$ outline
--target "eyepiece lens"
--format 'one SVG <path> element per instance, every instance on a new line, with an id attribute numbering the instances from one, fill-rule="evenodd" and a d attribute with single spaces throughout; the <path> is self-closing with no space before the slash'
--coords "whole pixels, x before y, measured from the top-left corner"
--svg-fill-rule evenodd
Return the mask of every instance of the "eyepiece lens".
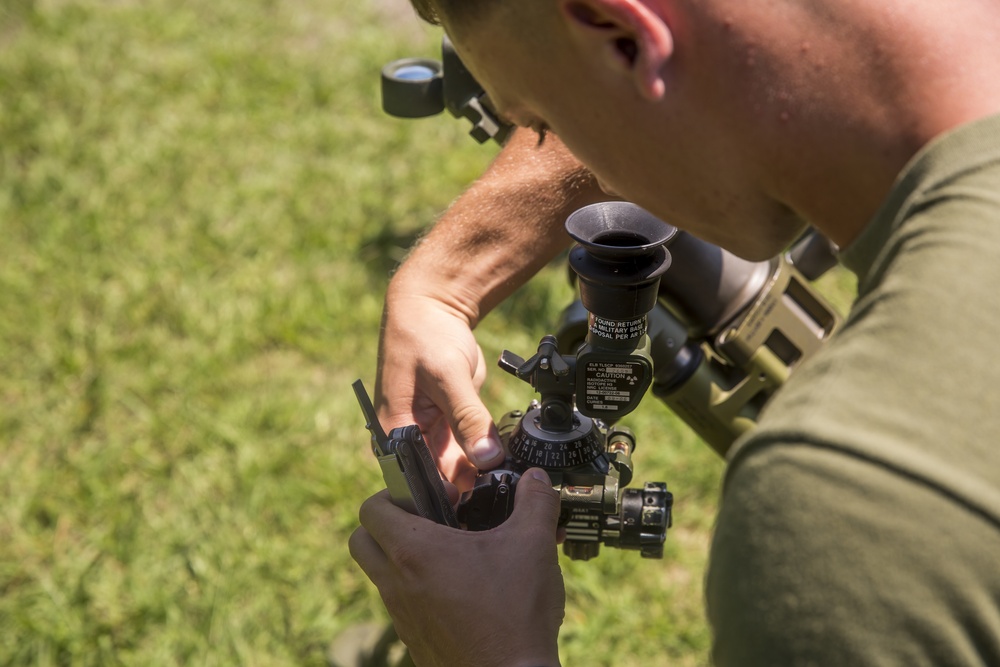
<path id="1" fill-rule="evenodd" d="M 429 67 L 421 65 L 406 65 L 394 71 L 393 74 L 397 79 L 411 81 L 427 81 L 432 79 L 436 76 L 437 72 Z"/>
<path id="2" fill-rule="evenodd" d="M 622 248 L 641 247 L 649 244 L 651 240 L 640 234 L 629 231 L 612 231 L 599 234 L 593 239 L 593 243 L 597 245 Z"/>

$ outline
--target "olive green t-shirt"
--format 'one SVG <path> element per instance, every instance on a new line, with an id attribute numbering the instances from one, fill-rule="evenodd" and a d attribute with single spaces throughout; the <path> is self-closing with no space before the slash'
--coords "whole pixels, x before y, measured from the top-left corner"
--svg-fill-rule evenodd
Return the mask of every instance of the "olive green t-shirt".
<path id="1" fill-rule="evenodd" d="M 778 665 L 1000 665 L 1000 219 L 1000 115 L 966 125 L 935 140 L 909 162 L 872 224 L 841 258 L 859 277 L 859 296 L 842 328 L 809 363 L 797 371 L 767 408 L 756 431 L 731 451 L 707 582 L 707 598 L 714 639 L 713 657 L 718 666 Z"/>

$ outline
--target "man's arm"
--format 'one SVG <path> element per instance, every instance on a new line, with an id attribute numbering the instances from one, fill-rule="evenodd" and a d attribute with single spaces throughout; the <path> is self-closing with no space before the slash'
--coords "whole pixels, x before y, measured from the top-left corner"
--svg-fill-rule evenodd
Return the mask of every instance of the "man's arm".
<path id="1" fill-rule="evenodd" d="M 519 129 L 483 176 L 454 203 L 398 270 L 387 291 L 380 342 L 378 379 L 375 392 L 381 420 L 388 428 L 416 422 L 436 453 L 443 473 L 462 487 L 471 482 L 476 466 L 486 469 L 501 463 L 499 442 L 491 417 L 477 395 L 487 369 L 471 330 L 491 310 L 568 245 L 563 223 L 571 211 L 605 198 L 595 179 L 551 133 L 540 145 L 536 133 Z"/>

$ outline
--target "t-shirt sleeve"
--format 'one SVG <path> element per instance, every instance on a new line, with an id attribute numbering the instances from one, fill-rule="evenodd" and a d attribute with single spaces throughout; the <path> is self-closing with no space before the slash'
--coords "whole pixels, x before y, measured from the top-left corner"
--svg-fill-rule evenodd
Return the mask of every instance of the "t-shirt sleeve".
<path id="1" fill-rule="evenodd" d="M 724 502 L 717 522 L 707 586 L 709 617 L 714 633 L 713 659 L 718 666 L 968 665 L 1000 664 L 1000 621 L 996 601 L 1000 599 L 1000 539 L 994 523 L 940 490 L 853 454 L 810 446 L 778 443 L 761 446 L 729 471 Z"/>

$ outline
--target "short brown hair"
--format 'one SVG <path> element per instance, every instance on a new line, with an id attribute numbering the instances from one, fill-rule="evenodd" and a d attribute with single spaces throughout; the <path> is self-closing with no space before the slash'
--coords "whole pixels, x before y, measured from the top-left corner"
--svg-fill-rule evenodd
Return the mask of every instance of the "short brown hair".
<path id="1" fill-rule="evenodd" d="M 441 19 L 434 0 L 411 0 L 413 7 L 421 19 L 433 25 L 441 25 Z"/>

